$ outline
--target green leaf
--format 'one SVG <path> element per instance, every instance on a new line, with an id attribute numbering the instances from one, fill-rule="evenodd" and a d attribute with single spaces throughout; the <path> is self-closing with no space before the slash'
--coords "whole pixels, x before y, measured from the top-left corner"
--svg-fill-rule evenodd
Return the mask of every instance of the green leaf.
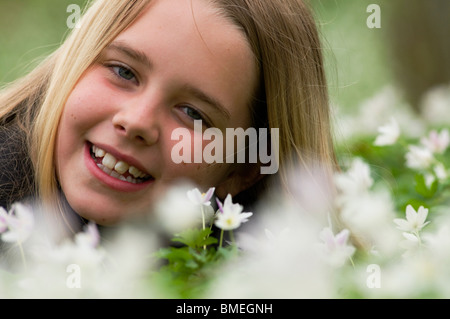
<path id="1" fill-rule="evenodd" d="M 168 260 L 169 264 L 184 263 L 188 260 L 192 258 L 191 254 L 185 249 L 179 249 L 173 247 L 169 248 L 161 249 L 155 255 L 159 258 Z"/>
<path id="2" fill-rule="evenodd" d="M 212 234 L 212 229 L 207 228 L 203 230 L 199 229 L 189 229 L 184 231 L 176 236 L 172 241 L 181 243 L 187 246 L 196 249 L 202 248 L 201 247 L 217 243 L 217 239 L 213 237 L 208 237 Z"/>
<path id="3" fill-rule="evenodd" d="M 425 176 L 422 174 L 416 174 L 415 177 L 415 188 L 416 192 L 423 196 L 427 198 L 430 198 L 434 196 L 438 188 L 438 183 L 436 179 L 433 182 L 429 188 L 426 184 Z"/>

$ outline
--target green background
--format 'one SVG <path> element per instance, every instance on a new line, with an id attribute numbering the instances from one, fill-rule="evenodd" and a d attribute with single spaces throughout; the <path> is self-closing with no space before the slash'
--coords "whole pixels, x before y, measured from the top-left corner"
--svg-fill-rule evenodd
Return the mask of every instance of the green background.
<path id="1" fill-rule="evenodd" d="M 440 16 L 431 16 L 433 21 L 450 20 L 450 1 L 446 0 L 310 0 L 315 13 L 322 36 L 331 97 L 333 102 L 346 110 L 354 110 L 364 100 L 371 97 L 387 85 L 395 85 L 402 86 L 402 81 L 393 71 L 399 68 L 398 62 L 403 62 L 401 56 L 392 54 L 392 36 L 399 28 L 394 22 L 405 21 L 405 32 L 415 33 L 414 24 L 420 26 L 424 24 L 424 20 L 411 17 L 413 23 L 406 21 L 405 15 L 411 12 L 414 5 L 419 6 L 424 3 L 440 6 Z M 80 0 L 0 0 L 0 84 L 5 84 L 23 75 L 35 65 L 39 59 L 53 51 L 61 43 L 68 31 L 66 21 L 70 14 L 66 11 L 69 4 L 77 4 L 82 7 L 85 1 Z M 367 13 L 367 6 L 372 3 L 379 4 L 381 8 L 381 29 L 368 29 L 366 22 L 371 13 Z M 423 65 L 434 57 L 422 54 L 423 61 L 413 62 Z M 435 42 L 448 42 L 447 34 L 443 33 Z M 415 49 L 405 48 L 405 55 L 409 55 Z M 408 89 L 417 92 L 418 88 Z M 430 30 L 430 35 L 437 32 Z M 400 38 L 406 38 L 403 33 Z M 427 87 L 432 84 L 422 84 Z"/>

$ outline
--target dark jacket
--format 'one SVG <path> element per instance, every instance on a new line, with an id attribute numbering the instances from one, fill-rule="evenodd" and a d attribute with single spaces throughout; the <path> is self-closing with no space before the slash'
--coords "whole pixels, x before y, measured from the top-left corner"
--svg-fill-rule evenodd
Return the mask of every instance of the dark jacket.
<path id="1" fill-rule="evenodd" d="M 34 182 L 34 177 L 32 163 L 26 145 L 26 138 L 24 133 L 19 128 L 9 125 L 0 127 L 0 206 L 8 209 L 14 202 L 28 199 L 33 196 Z"/>

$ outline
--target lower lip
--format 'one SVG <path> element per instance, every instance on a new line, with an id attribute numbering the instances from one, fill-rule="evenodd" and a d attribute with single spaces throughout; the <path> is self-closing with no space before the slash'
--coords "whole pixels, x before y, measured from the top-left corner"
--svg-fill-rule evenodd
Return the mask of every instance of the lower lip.
<path id="1" fill-rule="evenodd" d="M 154 182 L 154 180 L 150 180 L 142 183 L 136 184 L 124 181 L 117 179 L 108 175 L 102 170 L 99 168 L 91 156 L 91 152 L 90 151 L 91 147 L 90 143 L 86 143 L 84 155 L 85 162 L 86 166 L 91 174 L 97 179 L 105 185 L 110 188 L 117 191 L 122 192 L 129 193 L 136 192 L 140 191 L 144 189 Z"/>

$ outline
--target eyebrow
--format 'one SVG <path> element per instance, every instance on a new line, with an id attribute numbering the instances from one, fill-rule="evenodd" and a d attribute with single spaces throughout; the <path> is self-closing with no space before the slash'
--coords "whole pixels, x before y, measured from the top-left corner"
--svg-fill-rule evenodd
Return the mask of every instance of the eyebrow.
<path id="1" fill-rule="evenodd" d="M 137 61 L 137 62 L 142 64 L 150 68 L 153 64 L 146 54 L 138 50 L 132 48 L 126 44 L 120 41 L 115 41 L 108 45 L 106 49 L 118 51 Z"/>
<path id="2" fill-rule="evenodd" d="M 112 50 L 118 51 L 124 54 L 142 64 L 150 68 L 154 65 L 147 55 L 143 52 L 130 47 L 130 46 L 125 43 L 121 41 L 115 41 L 107 46 L 107 49 Z M 228 119 L 230 119 L 230 114 L 226 108 L 216 99 L 207 94 L 201 90 L 197 88 L 190 85 L 183 86 L 183 90 L 187 93 L 193 96 L 199 100 L 211 106 L 215 109 L 221 113 Z"/>
<path id="3" fill-rule="evenodd" d="M 215 109 L 221 113 L 228 119 L 230 119 L 230 114 L 226 108 L 216 99 L 208 95 L 202 91 L 196 88 L 189 85 L 186 85 L 183 87 L 184 91 L 193 96 L 199 100 L 211 106 Z"/>

